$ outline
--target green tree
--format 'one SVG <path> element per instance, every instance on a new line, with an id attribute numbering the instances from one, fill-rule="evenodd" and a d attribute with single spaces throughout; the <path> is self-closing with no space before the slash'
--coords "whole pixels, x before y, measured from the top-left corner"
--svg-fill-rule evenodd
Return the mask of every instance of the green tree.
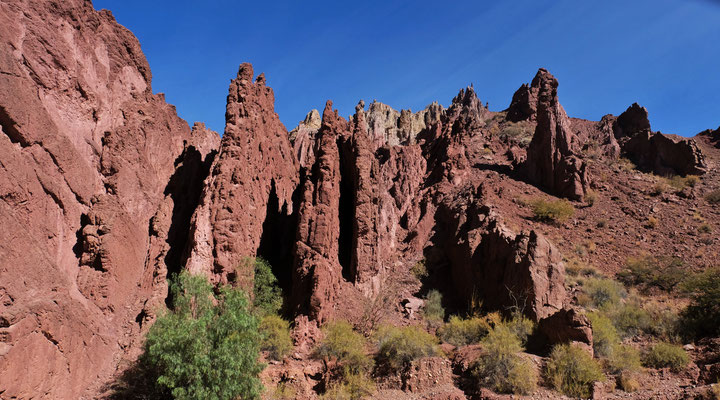
<path id="1" fill-rule="evenodd" d="M 264 366 L 258 362 L 261 336 L 258 331 L 258 319 L 250 312 L 247 298 L 241 290 L 222 286 L 215 295 L 212 286 L 204 277 L 182 273 L 171 287 L 174 301 L 174 308 L 159 317 L 148 333 L 142 361 L 157 374 L 156 384 L 163 391 L 178 399 L 258 399 L 263 387 L 258 377 Z"/>
<path id="2" fill-rule="evenodd" d="M 250 259 L 251 265 L 254 264 L 254 293 L 253 305 L 256 311 L 263 315 L 278 314 L 282 308 L 283 302 L 282 291 L 277 283 L 277 279 L 272 270 L 272 268 L 268 262 L 262 258 L 259 257 L 254 259 Z"/>

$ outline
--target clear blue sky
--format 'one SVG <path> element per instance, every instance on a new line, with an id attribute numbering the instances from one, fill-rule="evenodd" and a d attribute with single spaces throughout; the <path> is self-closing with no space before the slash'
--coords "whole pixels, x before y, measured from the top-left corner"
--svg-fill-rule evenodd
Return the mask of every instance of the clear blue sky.
<path id="1" fill-rule="evenodd" d="M 488 101 L 492 110 L 505 110 L 515 90 L 524 82 L 530 82 L 538 67 L 546 67 L 560 80 L 559 98 L 570 116 L 598 120 L 606 113 L 619 114 L 635 101 L 648 108 L 653 129 L 687 136 L 720 125 L 720 2 L 708 0 L 616 0 L 596 1 L 554 0 L 472 1 L 286 1 L 94 0 L 96 9 L 109 8 L 121 24 L 131 29 L 139 39 L 152 69 L 154 92 L 163 92 L 187 122 L 202 121 L 222 133 L 228 84 L 241 62 L 252 62 L 256 73 L 264 72 L 276 95 L 276 110 L 289 130 L 312 108 L 321 108 L 329 98 L 344 116 L 351 114 L 358 99 L 383 101 L 397 109 L 410 107 L 414 112 L 435 100 L 446 106 L 459 89 L 473 83 L 482 101 Z"/>

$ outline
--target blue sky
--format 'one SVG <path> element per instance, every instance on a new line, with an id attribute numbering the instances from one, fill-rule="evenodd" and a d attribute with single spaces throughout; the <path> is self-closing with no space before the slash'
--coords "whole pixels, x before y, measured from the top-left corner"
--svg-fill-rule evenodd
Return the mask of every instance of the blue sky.
<path id="1" fill-rule="evenodd" d="M 635 101 L 648 108 L 653 129 L 687 136 L 720 125 L 720 0 L 608 0 L 599 2 L 566 0 L 460 1 L 286 1 L 94 0 L 96 9 L 109 8 L 118 20 L 138 37 L 152 69 L 154 92 L 163 92 L 187 122 L 201 121 L 222 133 L 228 84 L 241 62 L 252 62 L 256 73 L 264 72 L 276 98 L 276 110 L 289 130 L 312 108 L 322 108 L 329 98 L 344 116 L 351 114 L 358 99 L 381 101 L 397 108 L 421 109 L 435 100 L 447 106 L 459 90 L 472 82 L 480 98 L 496 111 L 506 108 L 515 90 L 524 82 L 529 82 L 539 67 L 546 67 L 560 80 L 559 99 L 570 116 L 598 120 L 606 113 L 619 114 Z"/>

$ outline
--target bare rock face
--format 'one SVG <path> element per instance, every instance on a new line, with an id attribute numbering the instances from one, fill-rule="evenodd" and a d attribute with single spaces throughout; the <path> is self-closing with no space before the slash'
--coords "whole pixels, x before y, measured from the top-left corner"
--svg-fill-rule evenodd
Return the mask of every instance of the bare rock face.
<path id="1" fill-rule="evenodd" d="M 455 204 L 441 208 L 440 219 L 448 222 L 448 229 L 455 233 L 447 236 L 445 247 L 448 256 L 453 283 L 453 288 L 468 300 L 479 293 L 483 295 L 485 307 L 504 311 L 511 307 L 515 307 L 537 322 L 555 313 L 562 308 L 566 295 L 564 284 L 564 264 L 560 253 L 549 241 L 535 231 L 518 234 L 512 232 L 500 222 L 498 216 L 487 207 L 477 202 L 466 204 L 459 200 Z"/>
<path id="2" fill-rule="evenodd" d="M 707 138 L 709 142 L 715 146 L 715 147 L 720 148 L 720 126 L 719 128 L 715 130 L 709 129 L 702 132 L 697 135 L 700 136 Z"/>
<path id="3" fill-rule="evenodd" d="M 541 75 L 537 74 L 531 83 L 531 85 L 523 84 L 514 94 L 507 112 L 506 120 L 513 122 L 517 122 L 527 120 L 536 121 L 538 95 L 540 88 Z"/>
<path id="4" fill-rule="evenodd" d="M 289 137 L 295 151 L 295 155 L 300 167 L 310 167 L 314 162 L 314 151 L 313 147 L 315 142 L 316 136 L 321 126 L 321 119 L 317 110 L 313 109 L 308 113 L 303 121 L 289 133 Z"/>
<path id="5" fill-rule="evenodd" d="M 589 178 L 585 163 L 578 155 L 578 143 L 571 129 L 569 120 L 557 97 L 557 81 L 546 69 L 540 69 L 534 80 L 538 82 L 537 125 L 534 136 L 528 148 L 525 168 L 528 179 L 532 182 L 545 188 L 557 196 L 578 200 L 582 199 L 589 185 Z"/>
<path id="6" fill-rule="evenodd" d="M 651 132 L 647 109 L 635 103 L 618 117 L 614 124 L 614 133 L 622 148 L 622 153 L 629 158 L 642 170 L 662 175 L 674 174 L 685 175 L 692 174 L 696 175 L 703 174 L 708 170 L 703 156 L 694 139 L 662 134 L 658 132 Z"/>
<path id="7" fill-rule="evenodd" d="M 416 136 L 428 126 L 439 120 L 442 114 L 443 110 L 442 106 L 436 103 L 431 104 L 424 109 L 414 113 L 410 110 L 404 110 L 398 111 L 385 104 L 375 101 L 373 101 L 369 106 L 367 111 L 364 111 L 365 119 L 364 117 L 363 127 L 369 136 L 374 147 L 405 145 L 410 145 L 416 143 Z M 364 109 L 365 104 L 362 100 L 359 105 L 360 109 Z M 354 117 L 350 117 L 349 122 L 355 124 Z"/>
<path id="8" fill-rule="evenodd" d="M 235 79 L 231 83 L 228 96 L 225 132 L 198 208 L 193 217 L 191 232 L 192 237 L 186 268 L 192 272 L 206 274 L 217 282 L 237 281 L 242 287 L 252 287 L 253 270 L 237 270 L 243 258 L 263 255 L 275 265 L 286 265 L 289 270 L 289 261 L 292 257 L 291 239 L 294 234 L 292 195 L 298 183 L 297 165 L 287 132 L 274 110 L 274 97 L 272 89 L 266 86 L 264 75 L 259 75 L 254 82 L 252 65 L 242 64 Z M 275 230 L 263 229 L 266 221 L 272 221 Z M 269 242 L 285 238 L 289 244 Z"/>
<path id="9" fill-rule="evenodd" d="M 192 206 L 192 192 L 202 177 L 201 165 L 212 150 L 212 133 L 191 130 L 161 95 L 152 94 L 150 69 L 135 37 L 115 22 L 110 12 L 95 12 L 90 2 L 80 0 L 23 2 L 10 0 L 0 4 L 0 154 L 0 217 L 4 221 L 0 236 L 0 337 L 0 386 L 4 397 L 90 398 L 114 371 L 119 360 L 136 352 L 140 334 L 147 326 L 149 303 L 162 303 L 167 293 L 165 270 L 180 268 L 176 263 L 182 227 Z M 167 184 L 174 178 L 183 184 Z"/>

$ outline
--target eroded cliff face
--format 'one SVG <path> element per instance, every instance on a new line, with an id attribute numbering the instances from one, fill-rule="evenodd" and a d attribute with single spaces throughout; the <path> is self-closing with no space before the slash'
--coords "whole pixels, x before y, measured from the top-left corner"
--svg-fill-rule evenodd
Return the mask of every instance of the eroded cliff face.
<path id="1" fill-rule="evenodd" d="M 397 111 L 379 102 L 359 103 L 352 118 L 342 118 L 329 101 L 321 114 L 312 110 L 300 125 L 288 133 L 275 112 L 273 90 L 244 63 L 229 86 L 223 139 L 199 122 L 190 128 L 160 94 L 152 94 L 150 70 L 135 38 L 107 13 L 82 0 L 25 2 L 17 0 L 0 3 L 0 219 L 5 222 L 0 232 L 0 394 L 7 397 L 92 398 L 138 355 L 143 335 L 168 301 L 167 279 L 184 269 L 206 275 L 215 283 L 228 283 L 251 289 L 255 272 L 244 267 L 244 257 L 266 257 L 288 298 L 288 317 L 296 318 L 298 345 L 306 354 L 320 324 L 338 317 L 361 323 L 379 295 L 388 296 L 387 318 L 414 324 L 401 303 L 434 288 L 442 291 L 449 309 L 462 310 L 472 299 L 484 299 L 487 310 L 520 310 L 546 328 L 550 341 L 574 340 L 592 345 L 589 323 L 568 307 L 559 235 L 545 235 L 521 215 L 521 197 L 554 195 L 579 201 L 589 188 L 588 151 L 613 160 L 625 153 L 642 168 L 661 173 L 701 173 L 705 168 L 703 154 L 693 142 L 651 132 L 646 110 L 636 105 L 619 117 L 607 116 L 598 122 L 569 119 L 557 99 L 557 80 L 545 69 L 516 93 L 506 115 L 486 109 L 471 86 L 460 91 L 446 109 L 435 102 L 419 112 Z M 536 126 L 523 164 L 524 151 L 499 140 L 490 128 L 496 123 L 532 121 Z M 424 260 L 430 274 L 422 282 L 412 275 L 410 268 Z M 716 143 L 717 132 L 707 131 L 708 143 Z"/>
<path id="2" fill-rule="evenodd" d="M 135 351 L 146 323 L 167 295 L 165 276 L 167 268 L 178 269 L 176 239 L 183 236 L 183 222 L 192 207 L 191 185 L 196 190 L 202 162 L 211 151 L 218 135 L 199 129 L 193 132 L 161 95 L 152 94 L 150 69 L 134 36 L 115 22 L 110 12 L 96 12 L 89 1 L 6 1 L 0 4 L 0 115 L 0 217 L 4 223 L 0 233 L 0 314 L 2 318 L 0 349 L 0 386 L 3 396 L 65 398 L 78 398 L 91 392 L 108 380 L 121 358 Z M 191 178 L 177 176 L 193 169 Z M 172 182 L 182 181 L 182 189 Z"/>

